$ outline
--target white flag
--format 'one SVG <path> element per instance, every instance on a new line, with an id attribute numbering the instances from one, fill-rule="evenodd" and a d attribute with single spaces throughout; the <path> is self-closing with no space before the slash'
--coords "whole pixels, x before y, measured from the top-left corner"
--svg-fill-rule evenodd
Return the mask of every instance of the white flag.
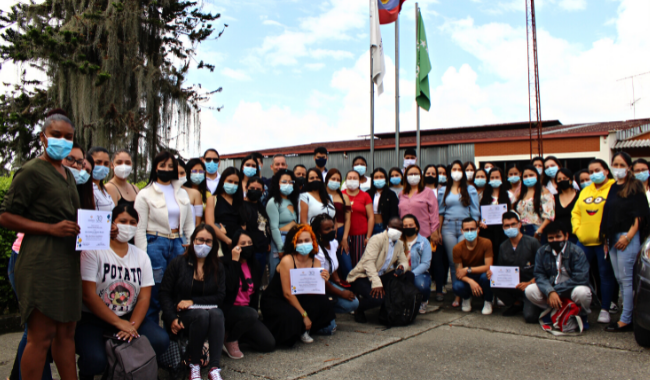
<path id="1" fill-rule="evenodd" d="M 371 52 L 373 61 L 372 74 L 372 80 L 378 87 L 378 95 L 383 94 L 383 80 L 385 72 L 385 64 L 383 46 L 380 29 L 380 27 L 377 0 L 370 0 L 370 30 Z"/>

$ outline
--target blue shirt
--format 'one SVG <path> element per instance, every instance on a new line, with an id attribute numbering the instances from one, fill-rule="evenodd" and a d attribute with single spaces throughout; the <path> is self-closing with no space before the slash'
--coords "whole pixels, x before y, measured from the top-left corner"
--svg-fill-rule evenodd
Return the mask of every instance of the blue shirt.
<path id="1" fill-rule="evenodd" d="M 378 273 L 379 276 L 381 276 L 387 272 L 389 268 L 394 252 L 394 250 L 395 242 L 394 242 L 389 239 L 389 245 L 387 255 L 386 254 L 386 259 L 382 267 Z"/>
<path id="2" fill-rule="evenodd" d="M 460 200 L 460 194 L 454 194 L 450 191 L 446 198 L 446 202 L 443 203 L 443 198 L 445 193 L 446 187 L 440 188 L 438 192 L 439 211 L 439 215 L 444 217 L 445 220 L 456 220 L 461 221 L 469 216 L 475 220 L 480 220 L 480 210 L 477 190 L 472 186 L 468 186 L 467 188 L 470 198 L 470 202 L 469 206 L 465 207 Z"/>

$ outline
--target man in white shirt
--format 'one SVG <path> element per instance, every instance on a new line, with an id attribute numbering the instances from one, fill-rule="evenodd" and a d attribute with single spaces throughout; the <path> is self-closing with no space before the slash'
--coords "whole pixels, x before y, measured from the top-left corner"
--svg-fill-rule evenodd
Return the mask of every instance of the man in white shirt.
<path id="1" fill-rule="evenodd" d="M 211 148 L 206 150 L 202 158 L 202 160 L 206 167 L 206 184 L 208 189 L 213 195 L 218 185 L 220 179 L 220 175 L 218 171 L 219 166 L 220 158 L 219 154 L 216 149 Z"/>

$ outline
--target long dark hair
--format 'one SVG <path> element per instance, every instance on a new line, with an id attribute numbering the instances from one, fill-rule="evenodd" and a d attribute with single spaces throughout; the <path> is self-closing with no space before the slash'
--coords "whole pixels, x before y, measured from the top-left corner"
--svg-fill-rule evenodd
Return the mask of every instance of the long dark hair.
<path id="1" fill-rule="evenodd" d="M 374 169 L 371 175 L 371 187 L 368 192 L 369 193 L 376 194 L 377 190 L 380 190 L 378 189 L 377 189 L 374 183 L 374 175 L 379 172 L 383 174 L 385 178 L 386 183 L 383 189 L 381 190 L 384 190 L 391 186 L 389 181 L 390 179 L 388 176 L 386 172 L 383 168 L 377 168 L 375 169 Z"/>
<path id="2" fill-rule="evenodd" d="M 505 183 L 507 181 L 509 185 L 509 189 L 514 189 L 513 184 L 508 181 L 508 174 L 510 170 L 514 168 L 515 169 L 520 173 L 520 182 L 523 181 L 523 172 L 520 166 L 516 163 L 512 163 L 508 165 L 507 164 L 504 180 L 501 181 Z M 535 171 L 537 171 L 536 168 Z M 539 182 L 539 177 L 538 180 Z"/>
<path id="3" fill-rule="evenodd" d="M 242 179 L 244 175 L 244 166 L 246 162 L 246 161 L 250 160 L 254 161 L 257 174 L 256 177 L 261 177 L 261 172 L 259 168 L 259 164 L 255 156 L 251 154 L 249 154 L 249 155 L 243 158 L 241 162 L 240 169 L 241 174 L 242 172 Z"/>
<path id="4" fill-rule="evenodd" d="M 242 175 L 239 170 L 234 167 L 227 167 L 222 173 L 217 187 L 215 191 L 215 195 L 219 195 L 223 196 L 223 193 L 225 193 L 224 186 L 226 178 L 234 174 L 239 178 L 239 181 L 237 191 L 232 195 L 233 201 L 232 206 L 237 209 L 241 206 L 243 202 Z"/>
<path id="5" fill-rule="evenodd" d="M 315 168 L 311 168 L 307 170 L 306 177 L 306 183 L 309 183 L 309 176 L 311 172 L 317 173 L 318 177 L 318 181 L 320 182 L 320 186 L 318 190 L 317 190 L 319 195 L 321 199 L 321 203 L 323 204 L 323 210 L 327 209 L 328 205 L 333 204 L 325 187 L 325 185 L 322 179 L 322 173 L 319 169 Z"/>
<path id="6" fill-rule="evenodd" d="M 157 154 L 153 161 L 150 173 L 150 177 L 147 186 L 157 181 L 157 166 L 162 162 L 164 163 L 170 159 L 172 160 L 174 176 L 174 178 L 178 178 L 178 161 L 171 152 L 167 151 L 163 151 Z"/>
<path id="7" fill-rule="evenodd" d="M 498 196 L 498 200 L 499 204 L 506 204 L 509 211 L 512 206 L 510 200 L 509 194 L 504 181 L 505 179 L 503 172 L 499 167 L 494 166 L 490 171 L 490 173 L 486 174 L 487 178 L 487 182 L 483 192 L 483 196 L 481 200 L 480 205 L 491 205 L 492 200 L 492 196 L 494 188 L 489 184 L 490 180 L 489 178 L 493 172 L 498 172 L 500 175 L 502 184 L 499 188 Z"/>
<path id="8" fill-rule="evenodd" d="M 85 183 L 76 185 L 77 190 L 80 200 L 81 209 L 90 210 L 95 210 L 96 208 L 94 197 L 94 192 L 92 179 L 90 179 Z M 91 166 L 91 171 L 90 176 L 92 176 L 92 171 L 95 165 L 92 156 L 85 154 L 84 150 L 78 143 L 74 142 L 73 145 L 73 149 L 81 149 L 82 154 Z"/>
<path id="9" fill-rule="evenodd" d="M 232 240 L 232 247 L 237 246 L 240 238 L 243 235 L 247 236 L 253 241 L 252 237 L 246 230 L 240 229 L 233 234 Z M 238 274 L 242 285 L 241 286 L 241 291 L 248 291 L 249 287 L 243 272 L 240 265 L 239 268 Z M 258 269 L 257 266 L 257 261 L 254 257 L 247 261 L 248 267 L 254 270 Z M 232 252 L 225 253 L 224 251 L 224 256 L 229 256 L 232 260 Z M 241 261 L 241 255 L 240 258 Z"/>
<path id="10" fill-rule="evenodd" d="M 321 214 L 314 217 L 311 223 L 311 227 L 316 237 L 317 242 L 325 257 L 329 264 L 330 270 L 333 270 L 332 260 L 328 251 L 324 245 L 330 242 L 323 241 L 323 236 L 321 232 L 322 224 L 326 220 L 332 221 L 334 228 L 336 225 L 334 219 L 327 214 Z"/>
<path id="11" fill-rule="evenodd" d="M 293 172 L 287 169 L 282 169 L 277 172 L 273 176 L 271 180 L 271 188 L 269 194 L 269 198 L 274 200 L 278 207 L 282 204 L 282 194 L 280 190 L 280 180 L 283 175 L 289 175 L 294 183 L 294 187 L 293 191 L 287 198 L 293 206 L 296 213 L 298 212 L 299 201 L 298 203 L 300 194 L 298 190 L 295 186 L 295 180 L 296 178 Z"/>
<path id="12" fill-rule="evenodd" d="M 87 155 L 91 156 L 95 154 L 96 153 L 106 153 L 109 157 L 109 161 L 110 159 L 110 154 L 108 150 L 102 147 L 97 146 L 89 149 Z M 104 182 L 107 179 L 105 178 L 99 181 L 99 186 L 103 191 L 107 191 L 106 190 Z M 91 180 L 94 179 L 92 176 L 93 173 L 89 173 L 91 174 Z M 93 165 L 93 169 L 94 171 L 94 167 Z"/>
<path id="13" fill-rule="evenodd" d="M 403 186 L 404 184 L 404 175 L 401 170 L 401 169 L 397 167 L 392 167 L 388 172 L 387 183 L 388 181 L 389 186 L 393 186 L 391 182 L 390 184 L 390 179 L 392 175 L 393 172 L 395 172 L 399 173 L 401 178 L 401 182 L 400 185 Z"/>
<path id="14" fill-rule="evenodd" d="M 204 172 L 206 172 L 205 165 L 200 158 L 195 158 L 189 160 L 186 166 L 186 170 L 187 182 L 183 186 L 188 188 L 192 188 L 194 184 L 191 180 L 191 171 L 194 166 L 200 165 Z M 198 185 L 198 190 L 201 195 L 203 203 L 206 203 L 207 199 L 207 183 L 205 179 Z"/>
<path id="15" fill-rule="evenodd" d="M 460 201 L 463 206 L 466 207 L 470 206 L 471 200 L 468 191 L 468 187 L 467 180 L 463 166 L 463 163 L 459 160 L 455 160 L 450 164 L 447 174 L 447 183 L 444 194 L 443 199 L 443 203 L 446 207 L 446 199 L 451 190 L 453 183 L 453 179 L 451 178 L 451 174 L 452 170 L 455 165 L 459 165 L 461 169 L 462 177 L 461 177 L 459 189 L 460 189 Z"/>
<path id="16" fill-rule="evenodd" d="M 136 222 L 139 222 L 139 215 L 135 209 L 134 206 L 128 203 L 124 203 L 117 205 L 112 211 L 112 222 L 114 223 L 118 216 L 124 212 L 125 212 L 131 216 L 135 219 L 136 219 Z"/>
<path id="17" fill-rule="evenodd" d="M 437 187 L 439 182 L 438 181 L 438 176 L 437 169 L 436 165 L 432 164 L 426 165 L 423 171 L 423 176 L 427 177 L 426 176 L 426 172 L 431 168 L 434 168 L 434 170 L 436 174 L 434 178 L 435 178 L 435 181 L 434 186 Z M 426 182 L 425 185 L 426 187 Z"/>
<path id="18" fill-rule="evenodd" d="M 528 191 L 528 187 L 524 184 L 523 179 L 523 173 L 527 170 L 531 171 L 536 175 L 537 181 L 534 187 L 535 193 L 533 197 L 533 203 L 534 211 L 541 217 L 541 195 L 543 191 L 539 173 L 535 167 L 531 165 L 527 165 L 522 173 L 521 178 L 521 190 L 518 198 L 514 206 L 515 211 L 521 201 L 523 201 Z"/>
<path id="19" fill-rule="evenodd" d="M 327 184 L 333 176 L 337 174 L 339 175 L 341 179 L 340 181 L 343 182 L 343 176 L 341 172 L 337 169 L 335 168 L 331 168 L 333 169 L 328 170 L 325 180 L 325 184 L 327 187 Z M 339 185 L 339 187 L 336 191 L 343 201 L 344 205 L 346 205 L 345 200 Z"/>
<path id="20" fill-rule="evenodd" d="M 569 178 L 570 184 L 570 189 L 575 190 L 573 187 L 573 174 L 570 169 L 566 168 L 559 168 L 558 172 L 556 173 L 555 180 L 557 185 L 557 176 L 561 173 L 567 177 Z M 562 192 L 561 191 L 558 186 L 558 194 Z"/>
<path id="21" fill-rule="evenodd" d="M 563 167 L 558 159 L 554 156 L 547 156 L 544 160 L 544 169 L 542 175 L 542 182 L 544 186 L 547 186 L 549 182 L 553 179 L 554 181 L 554 178 L 552 178 L 546 175 L 545 170 L 545 163 L 549 161 L 551 161 L 555 162 L 558 168 L 558 171 L 563 168 Z"/>
<path id="22" fill-rule="evenodd" d="M 417 228 L 417 233 L 418 235 L 421 229 L 420 224 L 417 218 L 412 214 L 405 214 L 401 219 L 402 222 L 406 219 L 408 218 L 413 219 L 415 224 Z M 406 246 L 407 240 L 406 242 L 406 237 L 403 233 L 400 238 L 404 244 L 405 248 Z M 433 165 L 428 165 L 431 166 Z"/>
<path id="23" fill-rule="evenodd" d="M 184 257 L 193 261 L 194 262 L 198 262 L 194 248 L 194 241 L 199 232 L 206 230 L 212 235 L 213 245 L 205 260 L 204 268 L 204 280 L 207 274 L 212 274 L 216 283 L 220 282 L 217 278 L 219 271 L 220 262 L 218 253 L 219 251 L 220 244 L 215 231 L 211 226 L 201 222 L 195 229 L 190 239 L 189 244 L 184 254 Z"/>
<path id="24" fill-rule="evenodd" d="M 639 193 L 644 193 L 645 191 L 644 185 L 634 176 L 632 168 L 632 161 L 631 157 L 628 153 L 620 151 L 614 154 L 612 161 L 617 157 L 621 157 L 625 161 L 628 166 L 627 173 L 625 179 L 625 183 L 622 187 L 617 194 L 622 198 L 626 198 L 632 195 Z"/>
<path id="25" fill-rule="evenodd" d="M 598 159 L 593 159 L 589 162 L 588 167 L 592 164 L 600 164 L 603 169 L 608 171 L 608 175 L 607 176 L 608 179 L 614 179 L 612 172 L 609 166 L 604 160 L 600 159 L 596 158 Z"/>
<path id="26" fill-rule="evenodd" d="M 407 195 L 409 194 L 411 190 L 411 186 L 408 181 L 408 175 L 409 171 L 413 168 L 417 169 L 420 176 L 420 181 L 417 186 L 418 192 L 419 193 L 423 192 L 425 187 L 424 182 L 424 176 L 423 176 L 421 168 L 417 165 L 409 165 L 405 170 L 403 176 L 403 192 L 406 196 Z"/>

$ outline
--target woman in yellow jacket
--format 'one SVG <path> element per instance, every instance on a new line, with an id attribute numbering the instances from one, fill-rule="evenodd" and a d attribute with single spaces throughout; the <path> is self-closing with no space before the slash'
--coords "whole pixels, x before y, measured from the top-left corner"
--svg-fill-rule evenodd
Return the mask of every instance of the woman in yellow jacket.
<path id="1" fill-rule="evenodd" d="M 601 311 L 597 321 L 601 323 L 610 323 L 610 310 L 616 287 L 616 280 L 611 262 L 605 255 L 604 244 L 599 235 L 601 221 L 605 204 L 610 188 L 615 182 L 607 164 L 602 159 L 595 159 L 590 162 L 588 169 L 592 184 L 582 190 L 572 212 L 571 220 L 573 233 L 577 236 L 579 241 L 577 245 L 584 251 L 590 264 L 594 267 L 594 260 L 597 260 L 597 265 L 600 277 L 600 292 L 602 300 Z"/>

